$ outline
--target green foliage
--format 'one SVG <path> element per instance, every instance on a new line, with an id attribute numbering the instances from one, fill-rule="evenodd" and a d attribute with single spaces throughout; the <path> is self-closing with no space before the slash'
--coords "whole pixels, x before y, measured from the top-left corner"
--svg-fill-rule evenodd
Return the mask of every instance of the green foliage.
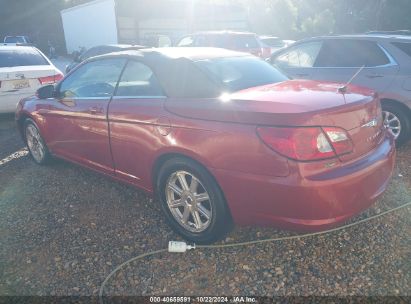
<path id="1" fill-rule="evenodd" d="M 64 37 L 60 15 L 60 10 L 63 8 L 64 0 L 36 0 L 35 2 L 32 0 L 0 0 L 0 42 L 7 35 L 27 35 L 35 42 L 38 47 L 47 53 L 49 40 L 57 49 L 64 49 Z"/>
<path id="2" fill-rule="evenodd" d="M 390 30 L 407 29 L 411 30 L 411 0 L 405 0 L 288 0 L 245 0 L 242 2 L 250 8 L 250 23 L 253 30 L 260 33 L 270 34 L 284 38 L 292 38 L 296 39 L 313 36 L 335 34 L 363 33 L 372 30 Z"/>
<path id="3" fill-rule="evenodd" d="M 333 14 L 330 9 L 326 9 L 320 12 L 313 17 L 309 17 L 302 22 L 301 29 L 302 30 L 301 34 L 308 36 L 315 36 L 331 34 L 333 33 L 335 24 L 335 18 Z"/>
<path id="4" fill-rule="evenodd" d="M 383 9 L 383 12 L 379 26 L 382 29 L 394 30 L 397 29 L 411 29 L 411 0 L 391 0 L 387 2 Z"/>
<path id="5" fill-rule="evenodd" d="M 275 1 L 271 1 L 271 5 L 268 6 L 267 12 L 271 21 L 271 25 L 265 30 L 270 30 L 277 34 L 278 36 L 291 35 L 295 34 L 297 31 L 296 23 L 297 13 L 297 9 L 294 5 L 291 0 L 277 0 Z"/>
<path id="6" fill-rule="evenodd" d="M 261 34 L 268 34 L 278 36 L 285 39 L 296 39 L 320 35 L 350 33 L 359 33 L 371 30 L 384 30 L 411 29 L 411 0 L 116 0 L 118 7 L 125 11 L 130 10 L 130 14 L 140 19 L 152 16 L 184 16 L 186 12 L 181 10 L 178 5 L 172 4 L 184 1 L 192 1 L 193 5 L 201 2 L 243 4 L 247 11 L 251 30 Z M 64 50 L 64 37 L 60 14 L 61 9 L 88 2 L 88 0 L 0 0 L 0 40 L 6 35 L 29 35 L 43 50 L 47 50 L 48 40 L 60 50 Z M 164 5 L 165 1 L 169 1 L 169 5 Z"/>

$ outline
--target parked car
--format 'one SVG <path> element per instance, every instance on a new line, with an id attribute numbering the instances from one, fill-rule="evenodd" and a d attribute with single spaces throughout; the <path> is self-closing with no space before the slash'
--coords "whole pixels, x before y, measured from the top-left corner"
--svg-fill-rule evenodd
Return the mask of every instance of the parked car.
<path id="1" fill-rule="evenodd" d="M 259 36 L 260 40 L 264 48 L 266 48 L 270 49 L 271 55 L 276 51 L 277 51 L 294 43 L 296 42 L 293 40 L 283 40 L 277 37 L 269 36 Z"/>
<path id="2" fill-rule="evenodd" d="M 76 67 L 82 62 L 87 59 L 92 57 L 114 52 L 130 50 L 138 50 L 146 47 L 138 45 L 117 44 L 113 44 L 111 45 L 102 45 L 93 47 L 81 54 L 79 54 L 74 58 L 73 62 L 68 65 L 67 64 L 66 71 L 64 72 L 68 73 Z"/>
<path id="3" fill-rule="evenodd" d="M 253 33 L 228 31 L 207 31 L 203 32 L 200 32 L 183 37 L 176 46 L 181 47 L 215 47 L 238 51 L 247 52 L 264 59 L 269 58 L 271 54 L 270 48 L 264 48 L 257 35 Z"/>
<path id="4" fill-rule="evenodd" d="M 12 113 L 16 110 L 16 106 L 20 99 L 34 94 L 38 88 L 44 85 L 56 83 L 63 78 L 62 72 L 57 69 L 43 53 L 34 47 L 22 46 L 0 46 L 0 113 Z"/>
<path id="5" fill-rule="evenodd" d="M 376 35 L 366 34 L 368 35 L 354 35 L 323 37 L 307 39 L 299 42 L 274 54 L 272 58 L 272 63 L 290 77 L 326 81 L 346 82 L 363 66 L 362 71 L 353 79 L 353 83 L 359 85 L 371 88 L 379 93 L 381 99 L 385 123 L 397 140 L 397 144 L 401 145 L 409 139 L 411 134 L 411 37 L 406 36 L 384 35 L 380 34 Z"/>
<path id="6" fill-rule="evenodd" d="M 156 194 L 171 227 L 185 238 L 198 243 L 207 243 L 222 237 L 231 227 L 232 222 L 240 224 L 265 224 L 303 230 L 324 229 L 342 222 L 370 206 L 385 189 L 392 173 L 395 153 L 393 136 L 383 127 L 379 98 L 370 90 L 350 85 L 348 95 L 337 91 L 339 84 L 301 80 L 290 80 L 266 62 L 248 54 L 213 48 L 163 48 L 109 54 L 89 59 L 56 86 L 47 86 L 38 90 L 37 96 L 20 101 L 16 114 L 18 126 L 35 162 L 42 164 L 54 155 L 93 169 Z"/>
<path id="7" fill-rule="evenodd" d="M 366 32 L 366 34 L 387 35 L 396 35 L 394 36 L 403 35 L 411 35 L 411 30 L 396 30 L 392 31 L 372 31 Z"/>
<path id="8" fill-rule="evenodd" d="M 149 47 L 153 47 L 157 48 L 162 47 L 172 47 L 173 45 L 172 41 L 169 35 L 156 33 L 148 33 L 143 36 L 144 37 L 139 37 L 145 46 Z"/>
<path id="9" fill-rule="evenodd" d="M 4 38 L 3 45 L 13 46 L 16 45 L 31 45 L 32 43 L 29 38 L 28 36 L 7 36 Z"/>

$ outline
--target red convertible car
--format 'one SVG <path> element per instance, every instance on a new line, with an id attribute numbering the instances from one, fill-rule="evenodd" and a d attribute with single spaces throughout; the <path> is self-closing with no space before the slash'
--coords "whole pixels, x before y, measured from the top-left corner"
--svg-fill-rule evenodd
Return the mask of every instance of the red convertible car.
<path id="1" fill-rule="evenodd" d="M 186 238 L 197 243 L 213 242 L 228 232 L 234 223 L 245 225 L 271 225 L 300 230 L 320 230 L 336 225 L 369 207 L 385 189 L 392 173 L 395 157 L 394 139 L 384 128 L 379 98 L 370 90 L 350 85 L 344 90 L 339 90 L 342 84 L 289 80 L 267 63 L 251 55 L 221 49 L 185 48 L 166 48 L 121 52 L 92 58 L 77 67 L 56 86 L 47 86 L 39 89 L 36 96 L 22 100 L 18 105 L 16 117 L 19 128 L 35 162 L 43 165 L 52 155 L 77 163 L 138 187 L 156 195 L 172 228 Z"/>

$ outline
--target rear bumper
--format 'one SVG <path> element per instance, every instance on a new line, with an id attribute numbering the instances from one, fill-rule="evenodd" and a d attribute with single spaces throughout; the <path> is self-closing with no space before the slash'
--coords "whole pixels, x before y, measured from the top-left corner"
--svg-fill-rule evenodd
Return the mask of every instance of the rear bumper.
<path id="1" fill-rule="evenodd" d="M 393 138 L 387 135 L 383 142 L 373 151 L 359 160 L 349 164 L 338 167 L 326 173 L 303 178 L 300 174 L 292 174 L 287 177 L 273 177 L 254 175 L 216 169 L 212 170 L 225 195 L 234 220 L 239 225 L 266 225 L 305 231 L 312 231 L 326 229 L 343 222 L 371 206 L 384 191 L 391 177 L 395 161 L 395 146 Z"/>

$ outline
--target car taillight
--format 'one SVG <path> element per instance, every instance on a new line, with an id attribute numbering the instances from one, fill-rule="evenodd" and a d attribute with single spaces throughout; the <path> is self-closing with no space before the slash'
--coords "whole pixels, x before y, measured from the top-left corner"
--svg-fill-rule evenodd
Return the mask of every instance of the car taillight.
<path id="1" fill-rule="evenodd" d="M 263 56 L 262 54 L 263 59 L 269 59 L 271 56 L 271 48 L 267 47 L 264 47 L 262 52 Z"/>
<path id="2" fill-rule="evenodd" d="M 41 84 L 41 85 L 52 84 L 53 84 L 63 79 L 63 75 L 61 74 L 57 74 L 55 75 L 43 77 L 40 77 L 39 80 Z"/>
<path id="3" fill-rule="evenodd" d="M 265 144 L 275 151 L 289 158 L 301 161 L 308 161 L 332 158 L 352 151 L 352 144 L 347 134 L 343 129 L 335 128 L 324 128 L 324 130 L 319 127 L 302 127 L 290 128 L 284 127 L 280 128 L 274 127 L 260 127 L 256 129 L 259 136 Z"/>
<path id="4" fill-rule="evenodd" d="M 337 155 L 341 155 L 346 154 L 352 152 L 353 148 L 353 144 L 346 131 L 340 128 L 332 127 L 323 127 L 324 132 L 326 133 Z"/>
<path id="5" fill-rule="evenodd" d="M 62 74 L 56 74 L 55 77 L 55 81 L 58 82 L 64 78 L 64 75 Z"/>

